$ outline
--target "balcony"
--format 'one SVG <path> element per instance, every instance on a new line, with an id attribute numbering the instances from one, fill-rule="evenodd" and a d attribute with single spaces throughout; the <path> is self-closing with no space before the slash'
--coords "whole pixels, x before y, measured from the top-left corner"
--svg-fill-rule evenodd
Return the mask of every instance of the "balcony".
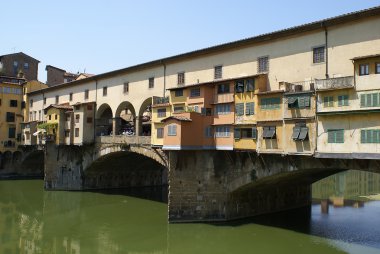
<path id="1" fill-rule="evenodd" d="M 354 77 L 352 76 L 348 76 L 346 77 L 333 78 L 325 79 L 316 79 L 315 81 L 316 89 L 319 90 L 331 90 L 338 89 L 353 88 L 354 86 Z"/>
<path id="2" fill-rule="evenodd" d="M 314 80 L 308 80 L 310 81 L 291 82 L 280 82 L 279 85 L 279 89 L 285 91 L 285 93 L 297 93 L 301 92 L 314 91 L 315 89 L 315 87 Z"/>
<path id="3" fill-rule="evenodd" d="M 165 104 L 169 103 L 169 97 L 153 97 L 153 105 Z"/>

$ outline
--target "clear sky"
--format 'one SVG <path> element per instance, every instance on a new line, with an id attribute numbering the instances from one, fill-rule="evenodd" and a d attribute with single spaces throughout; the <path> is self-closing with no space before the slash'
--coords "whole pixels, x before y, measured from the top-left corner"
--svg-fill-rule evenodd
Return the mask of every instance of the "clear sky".
<path id="1" fill-rule="evenodd" d="M 46 77 L 45 65 L 52 65 L 74 73 L 86 71 L 87 73 L 98 74 L 173 55 L 266 33 L 290 27 L 380 5 L 380 0 L 319 0 L 315 1 L 301 0 L 269 0 L 265 1 L 251 0 L 145 0 L 45 0 L 0 0 L 1 33 L 0 46 L 0 55 L 21 51 L 41 61 L 39 68 L 39 79 L 45 83 Z"/>

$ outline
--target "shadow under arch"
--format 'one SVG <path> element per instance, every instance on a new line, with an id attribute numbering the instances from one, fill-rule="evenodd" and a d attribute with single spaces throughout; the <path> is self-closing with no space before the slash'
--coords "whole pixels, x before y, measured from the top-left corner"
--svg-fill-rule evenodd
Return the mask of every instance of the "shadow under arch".
<path id="1" fill-rule="evenodd" d="M 141 189 L 149 187 L 158 187 L 167 186 L 168 180 L 167 178 L 168 174 L 167 168 L 155 160 L 135 152 L 127 151 L 117 151 L 101 156 L 88 167 L 84 170 L 83 179 L 83 183 L 84 189 L 91 190 L 103 190 L 101 191 L 112 189 L 139 188 Z M 167 201 L 167 192 L 162 193 L 162 188 L 157 188 L 157 195 L 163 196 L 159 200 Z M 157 197 L 152 199 L 157 200 Z"/>
<path id="2" fill-rule="evenodd" d="M 99 136 L 106 135 L 110 135 L 112 131 L 112 125 L 113 113 L 111 108 L 107 103 L 103 103 L 105 104 L 100 105 L 96 112 L 96 135 Z"/>
<path id="3" fill-rule="evenodd" d="M 139 133 L 136 134 L 139 135 L 150 136 L 151 134 L 151 113 L 152 97 L 149 97 L 143 101 L 139 109 L 138 116 L 138 121 L 137 121 L 139 125 L 137 129 L 139 130 Z"/>
<path id="4" fill-rule="evenodd" d="M 133 133 L 131 132 L 135 132 L 136 118 L 136 111 L 132 103 L 128 101 L 125 101 L 121 102 L 116 110 L 115 114 L 116 124 L 116 133 L 114 134 L 119 135 L 128 132 Z"/>
<path id="5" fill-rule="evenodd" d="M 44 173 L 44 151 L 42 150 L 36 150 L 27 154 L 22 160 L 20 165 L 20 169 L 24 172 L 26 172 L 30 174 L 37 175 L 42 177 Z"/>

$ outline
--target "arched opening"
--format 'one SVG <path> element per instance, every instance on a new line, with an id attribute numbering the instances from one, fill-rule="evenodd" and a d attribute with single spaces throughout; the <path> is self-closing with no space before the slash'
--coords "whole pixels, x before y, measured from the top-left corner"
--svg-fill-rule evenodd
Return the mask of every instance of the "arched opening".
<path id="1" fill-rule="evenodd" d="M 150 198 L 153 199 L 163 201 L 167 201 L 167 192 L 161 190 L 167 190 L 167 185 L 168 181 L 167 176 L 167 168 L 162 165 L 153 159 L 134 152 L 124 151 L 119 151 L 108 154 L 101 157 L 95 161 L 84 171 L 83 183 L 84 189 L 96 189 L 100 190 L 111 189 L 142 188 L 149 188 L 155 190 L 154 196 L 159 194 L 160 198 Z"/>
<path id="2" fill-rule="evenodd" d="M 20 173 L 23 173 L 32 175 L 37 176 L 41 176 L 42 178 L 44 171 L 44 152 L 41 150 L 37 150 L 30 153 L 25 157 L 21 163 L 20 168 Z"/>
<path id="3" fill-rule="evenodd" d="M 1 168 L 3 169 L 7 169 L 11 167 L 12 165 L 12 152 L 10 151 L 5 151 L 2 155 L 1 164 Z"/>
<path id="4" fill-rule="evenodd" d="M 126 135 L 130 136 L 135 135 L 135 129 L 136 114 L 135 110 L 133 106 L 130 102 L 126 101 L 123 101 L 118 107 L 116 111 L 115 118 L 116 123 L 115 130 L 115 134 L 118 135 Z"/>
<path id="5" fill-rule="evenodd" d="M 146 136 L 150 136 L 151 134 L 151 112 L 152 98 L 150 97 L 151 98 L 147 98 L 142 104 L 139 110 L 139 112 L 136 125 L 137 128 L 135 129 L 138 131 L 138 135 Z"/>
<path id="6" fill-rule="evenodd" d="M 97 111 L 96 116 L 96 135 L 99 136 L 107 136 L 112 134 L 113 119 L 113 115 L 111 107 L 107 104 L 105 103 L 100 106 Z"/>

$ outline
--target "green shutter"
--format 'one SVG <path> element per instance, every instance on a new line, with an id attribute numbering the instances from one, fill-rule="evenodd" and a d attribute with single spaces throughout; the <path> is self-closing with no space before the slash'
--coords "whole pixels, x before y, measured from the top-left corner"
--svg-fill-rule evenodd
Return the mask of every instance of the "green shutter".
<path id="1" fill-rule="evenodd" d="M 244 114 L 244 103 L 237 103 L 235 106 L 236 115 L 240 116 Z"/>
<path id="2" fill-rule="evenodd" d="M 372 93 L 372 106 L 375 107 L 379 106 L 379 102 L 378 93 L 374 93 L 373 95 Z"/>
<path id="3" fill-rule="evenodd" d="M 371 94 L 367 94 L 366 97 L 366 105 L 367 107 L 371 107 L 372 105 L 372 95 Z"/>
<path id="4" fill-rule="evenodd" d="M 299 97 L 298 100 L 298 108 L 305 108 L 305 98 L 303 97 Z"/>
<path id="5" fill-rule="evenodd" d="M 310 107 L 310 96 L 307 96 L 305 97 L 304 98 L 305 107 Z"/>
<path id="6" fill-rule="evenodd" d="M 361 94 L 360 105 L 361 107 L 365 107 L 366 105 L 366 100 L 365 102 L 366 97 L 365 94 Z"/>
<path id="7" fill-rule="evenodd" d="M 367 143 L 366 140 L 367 142 L 366 137 L 366 130 L 361 130 L 361 143 Z"/>
<path id="8" fill-rule="evenodd" d="M 336 130 L 336 135 L 335 140 L 336 142 L 334 143 L 344 143 L 344 130 Z"/>
<path id="9" fill-rule="evenodd" d="M 326 95 L 324 98 L 324 107 L 328 107 L 328 98 Z"/>
<path id="10" fill-rule="evenodd" d="M 257 139 L 257 129 L 258 128 L 254 127 L 252 129 L 252 139 Z"/>
<path id="11" fill-rule="evenodd" d="M 341 96 L 338 96 L 338 105 L 339 107 L 343 106 L 343 96 L 339 95 Z"/>
<path id="12" fill-rule="evenodd" d="M 333 96 L 329 96 L 329 107 L 333 107 L 334 105 L 334 97 Z"/>
<path id="13" fill-rule="evenodd" d="M 240 132 L 240 128 L 235 128 L 234 131 L 234 138 L 236 139 L 240 139 L 241 137 Z"/>

